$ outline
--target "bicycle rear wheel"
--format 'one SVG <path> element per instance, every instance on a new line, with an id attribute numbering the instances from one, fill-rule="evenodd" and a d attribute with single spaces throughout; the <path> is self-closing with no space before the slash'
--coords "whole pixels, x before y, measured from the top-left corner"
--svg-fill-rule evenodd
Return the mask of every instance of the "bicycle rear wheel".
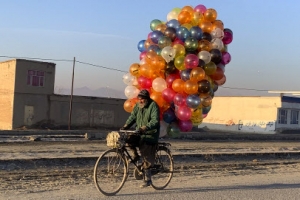
<path id="1" fill-rule="evenodd" d="M 103 194 L 107 196 L 111 196 L 114 195 L 120 191 L 124 184 L 128 176 L 128 166 L 126 161 L 122 155 L 116 150 L 118 149 L 110 149 L 102 154 L 98 159 L 94 167 L 94 181 L 97 189 Z"/>
<path id="2" fill-rule="evenodd" d="M 170 182 L 172 178 L 173 174 L 173 168 L 174 168 L 173 164 L 173 160 L 169 149 L 165 147 L 159 147 L 156 153 L 155 163 L 153 168 L 151 169 L 152 177 L 152 187 L 157 190 L 161 190 L 165 188 Z"/>

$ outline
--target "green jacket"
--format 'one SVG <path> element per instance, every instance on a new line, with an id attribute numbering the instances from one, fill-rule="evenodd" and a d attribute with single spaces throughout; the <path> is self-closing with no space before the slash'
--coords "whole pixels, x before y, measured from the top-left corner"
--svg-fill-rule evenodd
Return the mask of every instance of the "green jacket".
<path id="1" fill-rule="evenodd" d="M 155 144 L 158 142 L 160 129 L 160 111 L 158 106 L 154 100 L 150 99 L 147 105 L 146 104 L 144 108 L 139 108 L 138 103 L 135 106 L 131 114 L 126 122 L 126 126 L 131 127 L 135 122 L 136 124 L 136 128 L 137 130 L 143 126 L 146 126 L 146 132 L 141 137 L 142 141 L 144 141 L 150 143 Z"/>

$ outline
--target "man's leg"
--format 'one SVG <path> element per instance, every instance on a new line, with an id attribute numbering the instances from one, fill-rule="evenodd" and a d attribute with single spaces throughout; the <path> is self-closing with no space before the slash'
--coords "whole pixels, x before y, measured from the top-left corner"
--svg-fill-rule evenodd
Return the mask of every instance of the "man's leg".
<path id="1" fill-rule="evenodd" d="M 143 159 L 143 163 L 142 167 L 144 171 L 144 182 L 141 186 L 141 187 L 145 187 L 150 186 L 152 182 L 151 179 L 151 171 L 150 167 L 154 165 L 155 159 L 156 146 L 154 145 L 149 145 L 144 143 L 144 144 L 141 145 L 140 148 L 141 155 Z"/>
<path id="2" fill-rule="evenodd" d="M 133 154 L 133 161 L 135 162 L 139 160 L 140 158 L 139 154 L 138 153 L 137 148 L 134 146 L 129 146 L 129 148 Z"/>

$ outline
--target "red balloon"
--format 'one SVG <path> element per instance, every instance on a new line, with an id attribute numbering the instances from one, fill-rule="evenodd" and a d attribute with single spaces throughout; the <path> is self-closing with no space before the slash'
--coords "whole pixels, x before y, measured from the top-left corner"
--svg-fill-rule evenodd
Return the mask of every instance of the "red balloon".
<path id="1" fill-rule="evenodd" d="M 139 86 L 142 88 L 146 88 L 144 89 L 149 88 L 152 86 L 152 81 L 149 79 L 145 77 L 141 76 L 137 79 Z"/>
<path id="2" fill-rule="evenodd" d="M 178 74 L 171 74 L 167 76 L 166 79 L 167 86 L 168 88 L 172 88 L 172 85 L 173 81 L 180 78 L 180 75 Z"/>
<path id="3" fill-rule="evenodd" d="M 190 119 L 192 115 L 192 112 L 190 108 L 186 106 L 182 106 L 181 108 L 180 106 L 176 112 L 176 116 L 181 120 L 185 121 Z"/>
<path id="4" fill-rule="evenodd" d="M 219 80 L 223 78 L 224 76 L 224 71 L 219 67 L 217 67 L 216 72 L 210 76 L 213 80 Z"/>
<path id="5" fill-rule="evenodd" d="M 171 103 L 173 101 L 174 97 L 176 94 L 176 92 L 170 88 L 167 88 L 162 91 L 162 96 L 165 101 L 169 103 Z"/>

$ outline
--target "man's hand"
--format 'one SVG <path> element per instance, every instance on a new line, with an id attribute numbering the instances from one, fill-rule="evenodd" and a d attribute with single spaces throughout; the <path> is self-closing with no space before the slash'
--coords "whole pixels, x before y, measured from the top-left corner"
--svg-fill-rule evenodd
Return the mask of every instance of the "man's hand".
<path id="1" fill-rule="evenodd" d="M 145 133 L 147 128 L 145 127 L 147 126 L 143 126 L 139 128 L 139 132 L 142 134 L 144 134 Z"/>
<path id="2" fill-rule="evenodd" d="M 126 125 L 124 125 L 124 126 L 119 129 L 121 130 L 128 130 L 128 126 Z"/>

